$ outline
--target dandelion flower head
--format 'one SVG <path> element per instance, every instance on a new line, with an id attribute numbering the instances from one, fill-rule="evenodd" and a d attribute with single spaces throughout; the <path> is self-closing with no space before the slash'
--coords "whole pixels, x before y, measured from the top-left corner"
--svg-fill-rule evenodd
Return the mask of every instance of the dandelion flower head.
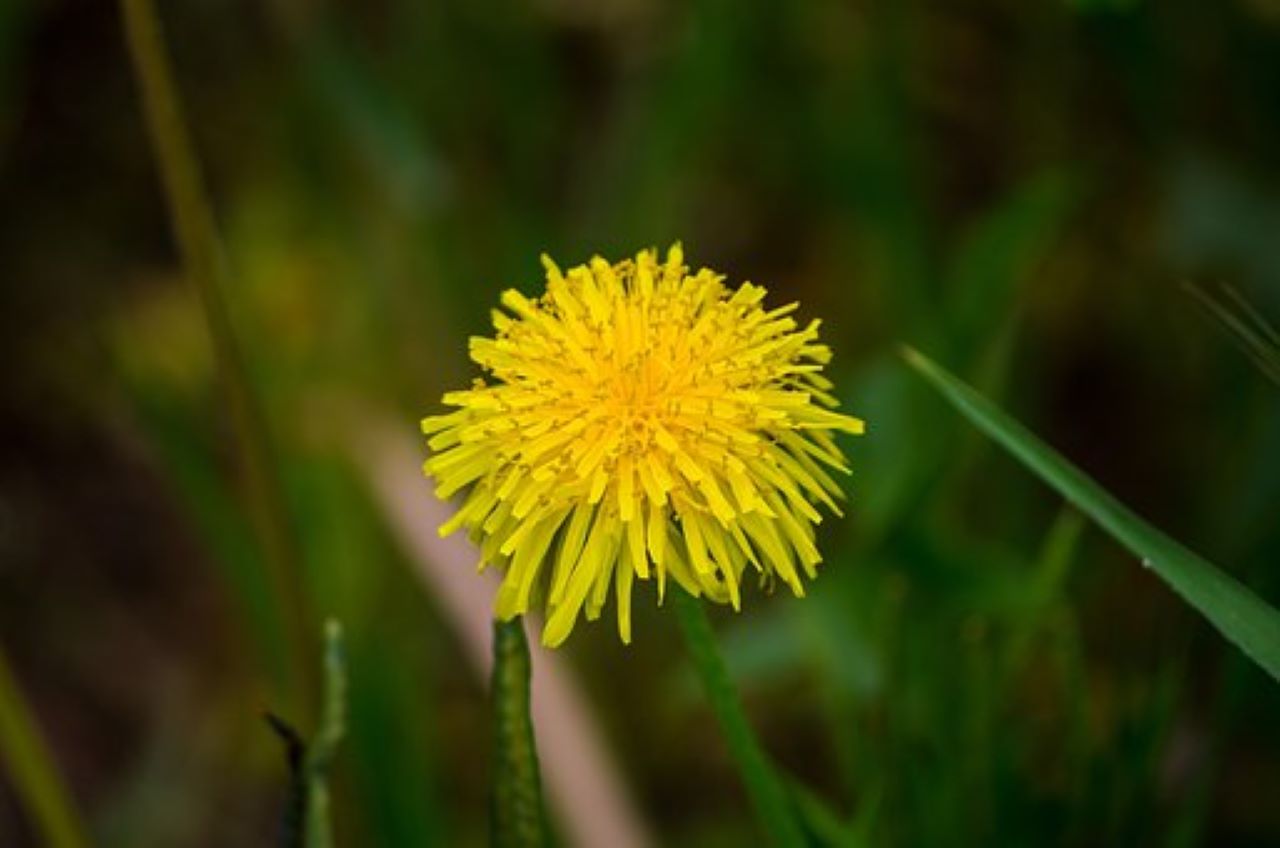
<path id="1" fill-rule="evenodd" d="M 742 584 L 753 576 L 768 588 L 779 578 L 799 597 L 821 561 L 814 533 L 821 505 L 838 515 L 841 490 L 827 470 L 848 471 L 833 432 L 862 433 L 863 421 L 836 412 L 831 383 L 820 373 L 831 351 L 818 341 L 818 320 L 803 327 L 792 317 L 796 304 L 768 310 L 760 285 L 725 286 L 723 276 L 705 268 L 692 274 L 676 244 L 662 262 L 653 250 L 614 264 L 597 257 L 564 273 L 545 256 L 546 292 L 536 300 L 508 290 L 493 315 L 496 336 L 471 338 L 469 355 L 487 374 L 469 389 L 445 394 L 444 404 L 457 409 L 422 421 L 433 454 L 424 467 L 443 499 L 467 490 L 461 506 L 440 533 L 466 528 L 481 550 L 481 568 L 492 564 L 506 572 L 495 602 L 496 616 L 507 620 L 538 606 L 546 610 L 543 644 L 557 646 L 568 636 L 581 613 L 594 620 L 614 592 L 621 639 L 631 641 L 631 593 L 635 581 L 656 578 L 660 600 L 669 577 L 689 593 L 740 608 Z"/>

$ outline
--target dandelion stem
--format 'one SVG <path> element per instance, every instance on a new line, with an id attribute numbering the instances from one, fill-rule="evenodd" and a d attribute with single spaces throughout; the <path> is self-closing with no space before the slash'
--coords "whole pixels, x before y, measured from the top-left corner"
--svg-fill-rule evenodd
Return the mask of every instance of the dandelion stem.
<path id="1" fill-rule="evenodd" d="M 702 682 L 709 700 L 757 813 L 775 845 L 788 847 L 805 845 L 803 831 L 781 782 L 751 729 L 717 647 L 711 626 L 702 603 L 681 589 L 676 589 L 674 603 L 691 660 Z"/>
<path id="2" fill-rule="evenodd" d="M 215 224 L 166 54 L 161 26 L 151 0 L 121 0 L 127 44 L 140 90 L 151 140 L 168 202 L 173 227 L 188 276 L 199 294 L 234 432 L 240 467 L 252 519 L 263 547 L 273 593 L 284 631 L 285 663 L 276 662 L 277 678 L 288 700 L 302 710 L 312 701 L 317 686 L 308 648 L 310 628 L 299 559 L 280 484 L 275 472 L 264 418 L 252 388 L 220 289 L 224 272 Z"/>
<path id="3" fill-rule="evenodd" d="M 493 633 L 494 660 L 492 682 L 494 704 L 493 777 L 491 844 L 500 848 L 531 848 L 547 845 L 547 833 L 541 789 L 537 754 L 530 711 L 531 664 L 523 617 L 518 617 L 509 622 L 495 621 Z"/>
<path id="4" fill-rule="evenodd" d="M 89 844 L 84 828 L 73 805 L 68 791 L 11 672 L 4 654 L 0 650 L 0 762 L 6 766 L 10 782 L 28 810 L 43 839 L 43 843 L 53 848 L 80 848 Z"/>

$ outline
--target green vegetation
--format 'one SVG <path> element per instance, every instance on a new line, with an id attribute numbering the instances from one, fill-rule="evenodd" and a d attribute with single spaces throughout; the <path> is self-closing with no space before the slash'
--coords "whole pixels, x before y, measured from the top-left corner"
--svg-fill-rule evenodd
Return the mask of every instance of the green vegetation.
<path id="1" fill-rule="evenodd" d="M 743 613 L 707 609 L 718 653 L 688 655 L 677 600 L 636 584 L 632 646 L 620 645 L 610 610 L 551 656 L 533 646 L 533 670 L 556 681 L 531 697 L 562 710 L 535 726 L 550 844 L 605 831 L 674 846 L 738 846 L 799 838 L 818 845 L 1265 845 L 1280 841 L 1280 644 L 1273 605 L 1280 600 L 1280 397 L 1275 386 L 1280 302 L 1280 25 L 1266 2 L 842 3 L 468 2 L 349 4 L 123 4 L 131 12 L 17 0 L 0 10 L 0 352 L 0 645 L 11 669 L 0 689 L 0 845 L 274 845 L 288 804 L 290 775 L 260 713 L 281 715 L 317 748 L 335 846 L 487 845 L 495 779 L 511 778 L 492 742 L 490 586 L 466 550 L 438 540 L 417 421 L 477 375 L 465 352 L 503 288 L 537 289 L 542 251 L 569 263 L 682 241 L 689 259 L 768 286 L 773 305 L 799 300 L 801 318 L 821 317 L 842 409 L 867 420 L 867 436 L 841 443 L 853 467 L 846 516 L 818 527 L 824 562 L 805 600 L 744 586 Z M 321 620 L 342 620 L 346 697 L 340 697 L 336 641 L 317 663 Z M 923 379 L 895 355 L 903 343 L 930 353 Z M 708 701 L 695 663 L 721 681 Z M 158 30 L 135 16 L 157 5 Z"/>

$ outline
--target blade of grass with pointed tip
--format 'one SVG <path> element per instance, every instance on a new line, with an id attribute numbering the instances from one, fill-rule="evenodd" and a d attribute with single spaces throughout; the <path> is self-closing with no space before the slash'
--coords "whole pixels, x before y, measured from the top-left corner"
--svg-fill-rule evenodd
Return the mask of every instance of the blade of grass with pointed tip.
<path id="1" fill-rule="evenodd" d="M 904 347 L 903 358 L 966 418 L 1130 550 L 1212 623 L 1228 639 L 1274 678 L 1280 681 L 1280 614 L 1239 581 L 1140 518 L 1103 488 L 969 386 L 914 349 Z"/>

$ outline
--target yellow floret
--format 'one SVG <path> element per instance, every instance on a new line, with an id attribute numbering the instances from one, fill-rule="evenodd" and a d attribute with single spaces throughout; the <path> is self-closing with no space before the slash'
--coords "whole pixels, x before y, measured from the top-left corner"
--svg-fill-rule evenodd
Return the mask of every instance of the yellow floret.
<path id="1" fill-rule="evenodd" d="M 863 433 L 863 421 L 835 412 L 830 383 L 819 373 L 831 354 L 819 341 L 817 320 L 802 328 L 791 316 L 796 304 L 765 311 L 763 288 L 747 283 L 732 290 L 710 269 L 690 274 L 677 244 L 661 264 L 652 250 L 612 265 L 598 257 L 565 273 L 545 256 L 547 292 L 535 301 L 513 290 L 501 296 L 508 313 L 494 312 L 495 337 L 471 339 L 470 355 L 489 377 L 468 390 L 447 393 L 443 401 L 457 410 L 422 421 L 434 454 L 424 466 L 443 498 L 469 488 L 459 511 L 440 532 L 466 527 L 481 549 L 482 567 L 493 563 L 506 570 L 494 611 L 503 620 L 525 613 L 536 603 L 547 611 L 543 642 L 555 647 L 569 635 L 581 612 L 596 619 L 614 586 L 620 636 L 629 643 L 632 584 L 656 574 L 660 598 L 668 576 L 693 595 L 739 607 L 742 577 L 749 568 L 767 582 L 776 576 L 803 596 L 801 573 L 812 579 L 821 557 L 813 540 L 819 502 L 835 512 L 842 491 L 825 469 L 848 470 L 831 432 Z"/>

